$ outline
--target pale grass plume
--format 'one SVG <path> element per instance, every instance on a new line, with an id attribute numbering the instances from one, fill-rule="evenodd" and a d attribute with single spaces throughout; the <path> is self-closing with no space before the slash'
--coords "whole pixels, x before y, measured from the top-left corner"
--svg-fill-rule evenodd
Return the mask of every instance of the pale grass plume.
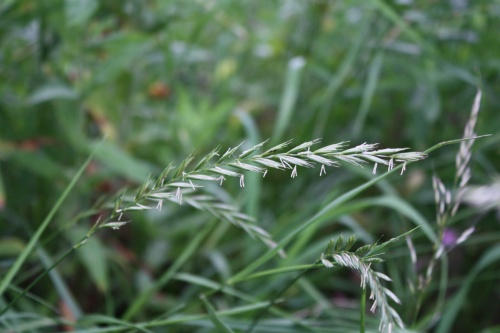
<path id="1" fill-rule="evenodd" d="M 394 239 L 378 246 L 376 243 L 363 246 L 354 251 L 350 251 L 356 241 L 355 236 L 350 236 L 345 243 L 342 235 L 335 240 L 330 241 L 326 250 L 321 256 L 320 261 L 325 267 L 330 268 L 337 266 L 345 267 L 357 271 L 360 275 L 360 287 L 364 289 L 368 286 L 370 289 L 370 294 L 369 299 L 373 301 L 370 311 L 372 312 L 379 311 L 381 316 L 379 328 L 379 332 L 391 332 L 394 327 L 404 328 L 403 321 L 395 309 L 390 305 L 389 300 L 401 305 L 400 299 L 389 289 L 382 285 L 381 280 L 391 282 L 391 278 L 380 272 L 375 271 L 372 267 L 373 263 L 383 262 L 379 256 L 378 258 L 379 250 Z"/>
<path id="2" fill-rule="evenodd" d="M 460 145 L 459 152 L 456 156 L 456 183 L 458 184 L 457 189 L 457 196 L 451 211 L 451 216 L 455 215 L 461 203 L 463 190 L 468 183 L 471 177 L 471 170 L 469 164 L 472 154 L 472 146 L 474 143 L 474 138 L 466 141 L 462 141 Z M 475 129 L 481 102 L 482 92 L 478 89 L 473 105 L 469 119 L 465 127 L 463 138 L 472 138 L 476 136 Z"/>
<path id="3" fill-rule="evenodd" d="M 472 154 L 472 147 L 474 143 L 474 139 L 477 135 L 475 129 L 479 113 L 482 94 L 478 89 L 474 100 L 469 118 L 465 126 L 463 137 L 459 149 L 455 158 L 455 164 L 456 168 L 455 179 L 453 190 L 448 189 L 441 179 L 435 173 L 432 177 L 432 182 L 435 200 L 436 210 L 436 221 L 439 233 L 439 237 L 435 245 L 434 253 L 428 265 L 425 276 L 419 276 L 418 289 L 421 291 L 427 288 L 432 279 L 433 272 L 438 259 L 448 250 L 443 241 L 449 220 L 456 215 L 461 203 L 464 199 L 464 195 L 466 191 L 466 187 L 471 177 L 471 170 L 469 166 Z M 459 239 L 461 244 L 472 235 L 475 229 L 472 227 L 464 231 L 453 246 L 458 244 Z M 408 244 L 412 258 L 413 265 L 416 265 L 415 255 L 410 243 Z"/>
<path id="4" fill-rule="evenodd" d="M 471 177 L 471 170 L 469 165 L 472 154 L 472 147 L 475 141 L 473 138 L 476 136 L 475 129 L 480 108 L 482 94 L 479 89 L 474 100 L 470 115 L 464 130 L 463 139 L 468 139 L 461 142 L 458 152 L 455 159 L 456 169 L 454 191 L 457 194 L 452 198 L 452 191 L 448 190 L 437 175 L 433 175 L 433 188 L 434 188 L 437 210 L 437 221 L 440 228 L 444 228 L 448 219 L 454 216 L 458 210 L 463 196 L 464 190 Z"/>
<path id="5" fill-rule="evenodd" d="M 261 173 L 264 177 L 270 169 L 290 172 L 291 178 L 299 176 L 299 168 L 312 168 L 320 165 L 320 176 L 326 173 L 326 167 L 339 167 L 341 162 L 348 163 L 359 166 L 366 163 L 382 164 L 387 165 L 389 170 L 397 164 L 406 164 L 426 158 L 426 154 L 419 152 L 403 152 L 408 148 L 383 149 L 377 150 L 377 144 L 370 144 L 364 143 L 351 148 L 346 148 L 348 142 L 343 142 L 316 149 L 311 148 L 320 143 L 321 139 L 316 139 L 291 147 L 292 140 L 284 142 L 259 153 L 267 141 L 258 144 L 239 153 L 238 152 L 243 143 L 228 149 L 221 155 L 220 148 L 216 148 L 202 158 L 194 168 L 188 169 L 195 156 L 191 154 L 178 166 L 168 165 L 158 177 L 150 177 L 140 186 L 135 195 L 120 195 L 116 201 L 110 220 L 120 216 L 128 211 L 162 209 L 164 201 L 172 202 L 180 205 L 187 204 L 195 208 L 206 211 L 218 218 L 229 222 L 242 229 L 254 238 L 261 240 L 267 245 L 274 244 L 269 234 L 255 224 L 254 219 L 240 212 L 238 208 L 227 204 L 207 193 L 203 195 L 198 194 L 199 190 L 203 191 L 204 182 L 213 182 L 222 186 L 225 181 L 231 178 L 237 179 L 241 188 L 245 188 L 245 176 L 243 172 Z M 117 229 L 124 224 L 116 223 L 106 225 Z"/>
<path id="6" fill-rule="evenodd" d="M 456 169 L 454 189 L 453 191 L 448 190 L 437 175 L 433 175 L 433 185 L 437 209 L 437 218 L 438 224 L 443 228 L 448 219 L 454 216 L 458 210 L 464 194 L 464 189 L 468 183 L 471 177 L 471 170 L 469 165 L 472 154 L 472 147 L 474 143 L 474 137 L 476 137 L 475 128 L 480 108 L 481 98 L 482 94 L 479 89 L 474 100 L 470 115 L 464 130 L 463 139 L 468 139 L 461 142 L 458 152 L 455 159 Z M 452 192 L 456 193 L 453 198 Z"/>

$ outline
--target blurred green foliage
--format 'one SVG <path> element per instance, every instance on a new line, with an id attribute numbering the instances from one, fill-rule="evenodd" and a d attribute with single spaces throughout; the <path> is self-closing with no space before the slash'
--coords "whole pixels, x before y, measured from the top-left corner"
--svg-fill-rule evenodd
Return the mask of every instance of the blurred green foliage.
<path id="1" fill-rule="evenodd" d="M 333 1 L 313 0 L 253 1 L 109 0 L 3 0 L 0 9 L 0 274 L 9 267 L 77 170 L 102 137 L 106 139 L 86 173 L 61 209 L 21 274 L 15 279 L 15 287 L 23 288 L 48 265 L 40 251 L 46 251 L 54 260 L 90 228 L 102 208 L 123 188 L 134 188 L 175 160 L 178 164 L 193 150 L 199 158 L 220 144 L 223 150 L 245 141 L 244 149 L 269 138 L 275 144 L 292 138 L 296 144 L 321 137 L 324 144 L 350 140 L 352 145 L 379 142 L 381 147 L 408 147 L 421 151 L 441 141 L 461 138 L 477 88 L 484 94 L 476 132 L 495 135 L 475 142 L 472 163 L 472 183 L 486 184 L 499 172 L 500 84 L 500 1 L 360 0 Z M 118 231 L 103 232 L 58 267 L 51 279 L 45 279 L 15 310 L 56 316 L 50 307 L 34 300 L 36 295 L 62 311 L 73 303 L 73 312 L 98 313 L 120 318 L 132 300 L 163 274 L 211 217 L 183 206 L 168 205 L 162 212 L 140 213 L 126 217 L 134 222 Z M 346 168 L 332 170 L 319 179 L 317 170 L 299 170 L 299 177 L 291 180 L 286 173 L 271 172 L 265 178 L 248 174 L 244 190 L 235 182 L 209 189 L 223 200 L 238 204 L 278 240 L 328 202 L 371 176 L 369 170 Z M 366 242 L 403 233 L 413 226 L 399 209 L 387 210 L 388 205 L 352 203 L 342 215 L 335 216 L 293 244 L 286 264 L 314 262 L 330 239 L 342 232 L 353 232 Z M 223 282 L 266 249 L 238 230 L 216 222 L 213 229 L 181 270 Z M 430 177 L 435 171 L 450 185 L 455 175 L 454 157 L 459 146 L 449 146 L 432 154 L 427 161 L 413 165 L 406 174 L 367 192 L 366 199 L 390 194 L 410 205 L 434 227 L 435 206 Z M 475 274 L 467 288 L 473 288 L 461 302 L 452 332 L 499 330 L 500 295 L 498 263 Z M 479 215 L 465 206 L 461 218 L 451 222 L 458 233 L 477 223 L 477 231 L 467 244 L 449 253 L 449 294 L 456 292 L 477 260 L 500 238 L 498 219 L 492 212 Z M 318 272 L 290 293 L 286 311 L 309 313 L 315 304 L 359 295 L 353 276 Z M 434 296 L 430 295 L 412 324 L 414 300 L 408 288 L 409 254 L 404 242 L 388 253 L 387 273 L 394 279 L 394 288 L 404 305 L 397 309 L 412 329 L 425 331 L 433 327 L 432 316 Z M 193 302 L 202 289 L 184 276 L 160 290 L 136 318 L 151 320 L 184 303 L 186 313 L 204 311 L 203 302 Z M 264 285 L 259 281 L 242 284 L 242 289 L 264 300 L 288 276 L 279 276 Z M 342 328 L 356 322 L 358 313 L 342 308 L 342 315 L 327 315 Z M 424 263 L 433 246 L 419 230 L 413 239 Z M 238 304 L 222 297 L 215 299 L 214 308 Z M 315 298 L 313 289 L 321 292 L 323 298 Z M 210 331 L 199 324 L 199 332 Z"/>

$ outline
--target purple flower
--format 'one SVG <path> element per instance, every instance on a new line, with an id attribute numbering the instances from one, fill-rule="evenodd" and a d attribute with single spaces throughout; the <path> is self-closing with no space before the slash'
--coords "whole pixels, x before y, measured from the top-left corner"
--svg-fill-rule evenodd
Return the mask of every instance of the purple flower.
<path id="1" fill-rule="evenodd" d="M 446 228 L 444 231 L 442 241 L 442 243 L 446 249 L 447 248 L 454 246 L 456 243 L 458 238 L 458 234 L 454 229 Z"/>

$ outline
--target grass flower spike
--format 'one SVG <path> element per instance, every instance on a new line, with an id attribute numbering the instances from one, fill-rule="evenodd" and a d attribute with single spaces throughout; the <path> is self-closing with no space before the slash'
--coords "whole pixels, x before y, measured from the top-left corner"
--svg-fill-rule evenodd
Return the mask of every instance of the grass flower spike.
<path id="1" fill-rule="evenodd" d="M 162 209 L 164 200 L 170 201 L 181 205 L 185 203 L 195 208 L 207 211 L 218 218 L 229 222 L 243 229 L 251 236 L 262 241 L 266 244 L 273 244 L 269 234 L 261 228 L 255 225 L 255 220 L 246 214 L 240 213 L 237 207 L 221 202 L 211 194 L 206 193 L 202 195 L 196 193 L 203 188 L 202 182 L 214 182 L 220 185 L 228 178 L 238 178 L 240 188 L 245 188 L 245 180 L 243 172 L 261 173 L 264 177 L 270 168 L 281 171 L 289 170 L 292 178 L 297 177 L 299 167 L 312 168 L 320 164 L 320 176 L 326 173 L 326 167 L 339 167 L 342 162 L 360 166 L 366 163 L 374 163 L 374 172 L 379 164 L 387 165 L 390 171 L 396 164 L 405 164 L 423 159 L 428 155 L 420 152 L 403 152 L 408 148 L 384 149 L 377 150 L 377 144 L 369 144 L 365 143 L 351 148 L 346 148 L 348 142 L 341 142 L 313 150 L 312 147 L 320 143 L 319 138 L 288 149 L 293 140 L 286 141 L 259 154 L 256 153 L 265 145 L 266 141 L 258 144 L 238 154 L 237 151 L 244 143 L 229 149 L 220 157 L 220 149 L 216 148 L 202 158 L 198 164 L 192 169 L 188 170 L 190 164 L 194 159 L 194 155 L 189 155 L 177 168 L 171 164 L 156 178 L 150 178 L 139 188 L 134 196 L 119 196 L 115 203 L 113 212 L 110 218 L 120 216 L 127 211 Z M 116 222 L 104 221 L 100 225 L 116 228 L 124 224 Z"/>
<path id="2" fill-rule="evenodd" d="M 398 304 L 401 303 L 400 299 L 390 290 L 382 285 L 381 280 L 392 281 L 387 275 L 376 271 L 372 268 L 372 264 L 384 261 L 379 256 L 383 248 L 401 238 L 406 236 L 415 229 L 379 245 L 377 243 L 365 245 L 353 251 L 350 251 L 356 241 L 356 236 L 351 236 L 345 242 L 342 236 L 334 240 L 330 241 L 325 251 L 321 256 L 320 261 L 325 267 L 330 268 L 337 266 L 345 267 L 356 271 L 360 274 L 361 282 L 360 287 L 364 289 L 369 286 L 371 292 L 369 298 L 374 301 L 369 311 L 374 312 L 379 309 L 381 316 L 379 328 L 380 332 L 391 332 L 394 327 L 404 328 L 403 322 L 396 310 L 389 304 L 389 299 Z"/>

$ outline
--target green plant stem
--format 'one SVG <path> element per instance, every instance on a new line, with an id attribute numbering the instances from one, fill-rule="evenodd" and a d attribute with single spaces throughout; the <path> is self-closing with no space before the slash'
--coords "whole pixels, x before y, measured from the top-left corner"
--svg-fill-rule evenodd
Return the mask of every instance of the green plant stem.
<path id="1" fill-rule="evenodd" d="M 311 264 L 301 265 L 291 266 L 274 269 L 267 270 L 255 273 L 248 276 L 243 280 L 248 280 L 262 277 L 272 275 L 280 274 L 297 271 L 307 270 L 324 267 L 324 265 L 320 263 L 314 263 L 316 264 Z"/>
<path id="2" fill-rule="evenodd" d="M 284 293 L 302 277 L 313 268 L 310 268 L 303 271 L 294 278 L 288 283 L 280 290 L 276 293 L 270 301 L 268 305 L 261 310 L 254 318 L 254 319 L 249 327 L 247 331 L 247 333 L 251 333 L 262 317 L 277 301 Z"/>
<path id="3" fill-rule="evenodd" d="M 433 151 L 437 149 L 446 145 L 448 145 L 462 142 L 463 141 L 473 140 L 476 139 L 491 136 L 491 134 L 485 134 L 487 135 L 474 136 L 476 137 L 463 138 L 454 140 L 444 141 L 439 143 L 424 151 L 424 153 L 428 154 Z"/>
<path id="4" fill-rule="evenodd" d="M 175 275 L 181 267 L 199 247 L 201 243 L 212 229 L 213 227 L 213 223 L 207 223 L 204 227 L 189 244 L 168 270 L 157 280 L 155 284 L 138 296 L 134 302 L 130 306 L 125 313 L 123 317 L 124 320 L 129 320 L 135 316 L 144 306 L 154 293 L 166 285 Z"/>
<path id="5" fill-rule="evenodd" d="M 66 188 L 50 211 L 25 248 L 17 258 L 15 262 L 1 281 L 0 284 L 0 297 L 1 297 L 12 281 L 14 277 L 20 269 L 23 264 L 34 249 L 42 234 L 48 226 L 61 205 L 75 185 L 77 181 L 83 173 L 87 166 L 98 149 L 100 145 L 100 143 L 91 153 L 90 155 L 72 179 L 70 183 Z"/>
<path id="6" fill-rule="evenodd" d="M 362 288 L 361 297 L 360 316 L 360 333 L 365 333 L 365 324 L 366 304 L 366 288 Z"/>
<path id="7" fill-rule="evenodd" d="M 25 296 L 28 292 L 34 286 L 41 280 L 51 271 L 72 253 L 75 249 L 74 247 L 69 248 L 64 254 L 60 256 L 58 260 L 56 261 L 47 269 L 41 274 L 27 287 L 19 294 L 15 297 L 13 301 L 8 304 L 5 308 L 1 310 L 0 315 L 1 316 L 7 312 L 12 306 L 16 304 L 19 299 Z"/>
<path id="8" fill-rule="evenodd" d="M 195 314 L 193 315 L 180 315 L 172 318 L 154 321 L 155 322 L 144 322 L 133 324 L 138 329 L 151 328 L 179 324 L 188 323 L 197 320 L 201 320 L 209 318 L 209 314 Z M 268 307 L 272 303 L 268 301 L 264 301 L 225 310 L 215 311 L 216 316 L 228 316 L 241 314 L 251 312 Z M 101 327 L 93 329 L 86 329 L 85 333 L 94 333 L 117 332 L 128 330 L 130 330 L 130 324 L 126 325 L 122 324 L 118 326 Z M 97 317 L 96 320 L 92 321 L 92 324 L 98 324 L 104 322 Z M 107 319 L 104 323 L 109 323 Z M 92 319 L 92 316 L 87 317 Z"/>

